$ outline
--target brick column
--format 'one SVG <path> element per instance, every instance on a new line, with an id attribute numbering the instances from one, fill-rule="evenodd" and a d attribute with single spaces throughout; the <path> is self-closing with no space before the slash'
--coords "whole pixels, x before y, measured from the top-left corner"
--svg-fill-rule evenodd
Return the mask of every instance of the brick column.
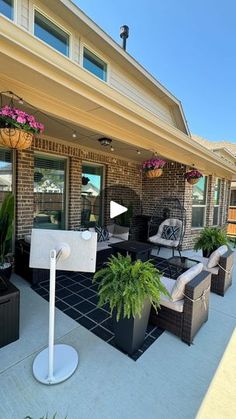
<path id="1" fill-rule="evenodd" d="M 209 176 L 208 179 L 207 199 L 206 216 L 206 226 L 212 226 L 213 224 L 214 203 L 214 198 L 215 184 L 216 178 L 213 176 Z"/>
<path id="2" fill-rule="evenodd" d="M 30 234 L 33 225 L 34 199 L 33 192 L 34 194 L 34 155 L 32 150 L 24 150 L 22 151 L 17 151 L 16 158 L 16 239 L 23 238 L 26 234 Z"/>
<path id="3" fill-rule="evenodd" d="M 77 157 L 70 157 L 69 168 L 69 205 L 68 210 L 69 214 L 68 221 L 68 228 L 71 230 L 78 228 L 81 222 L 81 180 L 82 166 L 81 159 Z"/>

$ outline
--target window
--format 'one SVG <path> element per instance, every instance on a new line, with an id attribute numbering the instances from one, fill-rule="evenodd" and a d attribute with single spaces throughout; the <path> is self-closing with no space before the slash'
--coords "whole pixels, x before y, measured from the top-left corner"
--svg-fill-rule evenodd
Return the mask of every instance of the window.
<path id="1" fill-rule="evenodd" d="M 82 203 L 81 218 L 81 225 L 86 226 L 91 226 L 96 224 L 103 225 L 103 202 L 101 194 L 103 187 L 104 167 L 100 165 L 95 165 L 86 163 L 82 165 L 82 180 L 81 199 Z"/>
<path id="2" fill-rule="evenodd" d="M 214 191 L 214 202 L 213 219 L 213 225 L 218 225 L 219 223 L 220 202 L 220 195 L 221 185 L 221 181 L 220 179 L 216 179 Z"/>
<path id="3" fill-rule="evenodd" d="M 83 53 L 83 67 L 95 75 L 102 80 L 107 81 L 107 64 L 90 51 L 86 48 L 84 48 Z"/>
<path id="4" fill-rule="evenodd" d="M 13 191 L 12 190 L 12 170 L 13 166 L 12 161 L 12 153 L 9 149 L 0 148 L 0 205 L 1 205 L 7 192 Z"/>
<path id="5" fill-rule="evenodd" d="M 230 199 L 230 206 L 236 206 L 236 189 L 232 189 L 234 190 L 231 190 Z"/>
<path id="6" fill-rule="evenodd" d="M 1 13 L 8 18 L 13 20 L 14 10 L 14 0 L 0 0 L 0 13 Z"/>
<path id="7" fill-rule="evenodd" d="M 207 177 L 203 176 L 198 182 L 198 183 L 193 186 L 192 197 L 192 227 L 195 228 L 201 228 L 203 227 L 205 223 L 206 203 L 207 181 Z"/>
<path id="8" fill-rule="evenodd" d="M 34 25 L 34 34 L 39 38 L 66 56 L 69 56 L 69 35 L 41 14 L 35 10 Z"/>
<path id="9" fill-rule="evenodd" d="M 63 229 L 65 228 L 65 200 L 66 170 L 66 159 L 40 156 L 35 156 L 34 173 L 34 228 Z"/>

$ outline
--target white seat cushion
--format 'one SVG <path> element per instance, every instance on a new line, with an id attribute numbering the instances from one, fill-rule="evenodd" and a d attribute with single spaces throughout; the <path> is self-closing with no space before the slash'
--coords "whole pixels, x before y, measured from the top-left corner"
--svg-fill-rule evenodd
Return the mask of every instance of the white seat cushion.
<path id="1" fill-rule="evenodd" d="M 203 263 L 199 263 L 193 266 L 178 277 L 176 281 L 171 292 L 171 296 L 173 301 L 177 301 L 183 299 L 184 297 L 184 292 L 186 284 L 189 282 L 200 273 L 203 269 Z"/>
<path id="2" fill-rule="evenodd" d="M 210 268 L 216 267 L 219 263 L 220 259 L 221 256 L 228 251 L 228 247 L 226 245 L 222 245 L 224 246 L 221 246 L 212 253 L 209 258 L 208 262 L 207 267 Z"/>
<path id="3" fill-rule="evenodd" d="M 171 247 L 177 247 L 179 243 L 179 240 L 170 240 L 164 239 L 156 235 L 155 236 L 151 236 L 148 240 L 150 240 L 148 241 L 154 244 L 158 244 Z"/>
<path id="4" fill-rule="evenodd" d="M 207 266 L 208 264 L 209 259 L 199 255 L 198 255 L 195 256 L 194 254 L 193 259 L 203 264 L 203 270 L 206 271 L 210 272 L 211 274 L 218 275 L 219 269 L 219 267 L 216 267 L 210 268 Z"/>
<path id="5" fill-rule="evenodd" d="M 183 312 L 184 300 L 173 301 L 167 296 L 163 296 L 162 294 L 160 302 L 161 305 L 171 309 L 178 312 Z M 161 281 L 162 283 L 170 294 L 175 283 L 175 280 L 171 279 L 172 278 L 164 277 L 165 276 L 161 277 Z"/>

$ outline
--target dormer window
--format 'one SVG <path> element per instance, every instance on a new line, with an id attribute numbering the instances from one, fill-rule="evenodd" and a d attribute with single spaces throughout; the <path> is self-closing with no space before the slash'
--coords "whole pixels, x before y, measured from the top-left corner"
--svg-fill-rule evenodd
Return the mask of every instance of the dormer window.
<path id="1" fill-rule="evenodd" d="M 13 20 L 14 16 L 14 0 L 0 0 L 0 13 L 7 17 L 8 18 L 12 20 Z"/>
<path id="2" fill-rule="evenodd" d="M 48 19 L 43 15 L 37 11 L 35 11 L 34 22 L 34 35 L 39 38 L 64 55 L 69 56 L 69 35 L 64 31 Z"/>
<path id="3" fill-rule="evenodd" d="M 104 81 L 107 81 L 107 64 L 93 53 L 85 47 L 84 46 L 83 53 L 83 67 L 87 70 L 92 73 L 99 78 Z"/>

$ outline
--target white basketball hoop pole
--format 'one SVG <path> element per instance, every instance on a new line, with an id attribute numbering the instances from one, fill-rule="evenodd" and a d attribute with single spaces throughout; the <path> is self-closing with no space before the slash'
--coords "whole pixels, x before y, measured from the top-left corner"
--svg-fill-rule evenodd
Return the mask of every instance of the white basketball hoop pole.
<path id="1" fill-rule="evenodd" d="M 57 253 L 55 249 L 50 251 L 50 280 L 49 303 L 49 328 L 48 347 L 38 354 L 33 364 L 33 372 L 36 379 L 42 383 L 50 385 L 59 383 L 64 381 L 72 375 L 77 367 L 78 363 L 78 355 L 74 348 L 63 344 L 54 345 L 55 314 L 55 299 L 56 277 L 56 268 L 57 256 L 66 258 L 67 256 L 63 244 Z"/>
<path id="2" fill-rule="evenodd" d="M 78 364 L 78 354 L 76 350 L 70 346 L 63 344 L 54 344 L 55 336 L 55 299 L 56 277 L 56 269 L 71 271 L 95 272 L 96 264 L 97 234 L 86 231 L 82 232 L 70 231 L 60 231 L 37 229 L 32 230 L 30 257 L 30 268 L 50 269 L 49 309 L 49 318 L 48 347 L 38 354 L 35 359 L 33 365 L 33 373 L 36 379 L 40 382 L 49 385 L 56 384 L 64 381 L 72 375 L 76 369 Z"/>

